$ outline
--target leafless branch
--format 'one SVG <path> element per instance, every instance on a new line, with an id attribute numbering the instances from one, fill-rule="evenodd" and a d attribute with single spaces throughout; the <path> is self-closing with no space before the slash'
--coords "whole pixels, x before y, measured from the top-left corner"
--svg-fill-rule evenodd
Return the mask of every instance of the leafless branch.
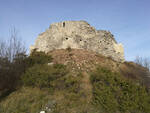
<path id="1" fill-rule="evenodd" d="M 16 56 L 18 54 L 22 53 L 26 53 L 26 49 L 24 44 L 22 40 L 20 40 L 22 39 L 18 37 L 18 33 L 14 27 L 12 30 L 11 28 L 11 34 L 10 38 L 6 41 L 0 41 L 0 58 L 6 58 L 10 61 L 14 61 L 13 60 Z"/>

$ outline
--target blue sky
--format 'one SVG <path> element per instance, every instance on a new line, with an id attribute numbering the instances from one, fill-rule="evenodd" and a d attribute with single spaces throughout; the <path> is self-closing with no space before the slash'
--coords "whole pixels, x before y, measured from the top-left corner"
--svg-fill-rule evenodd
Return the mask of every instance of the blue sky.
<path id="1" fill-rule="evenodd" d="M 85 20 L 97 29 L 109 30 L 114 34 L 115 38 L 119 43 L 123 43 L 125 51 L 125 56 L 126 60 L 134 60 L 137 55 L 144 57 L 150 57 L 150 4 L 150 0 L 0 0 L 0 39 L 4 39 L 7 40 L 9 36 L 9 32 L 12 27 L 15 27 L 18 31 L 21 37 L 25 42 L 27 47 L 33 44 L 36 38 L 39 34 L 47 29 L 51 23 L 56 22 L 67 20 Z"/>

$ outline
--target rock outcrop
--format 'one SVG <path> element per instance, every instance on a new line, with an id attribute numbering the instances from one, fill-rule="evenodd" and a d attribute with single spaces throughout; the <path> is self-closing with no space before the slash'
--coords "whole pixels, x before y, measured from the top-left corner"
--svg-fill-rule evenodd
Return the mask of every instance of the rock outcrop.
<path id="1" fill-rule="evenodd" d="M 97 30 L 93 27 L 89 25 L 86 21 L 65 21 L 63 22 L 51 24 L 49 29 L 48 29 L 43 33 L 40 34 L 37 39 L 35 43 L 35 45 L 31 46 L 30 49 L 31 53 L 34 50 L 46 52 L 46 53 L 56 49 L 65 49 L 69 47 L 72 48 L 79 49 L 83 49 L 93 51 L 101 54 L 107 57 L 110 57 L 116 61 L 120 62 L 124 62 L 125 61 L 124 56 L 124 50 L 122 44 L 117 44 L 113 36 L 109 31 L 101 30 Z"/>

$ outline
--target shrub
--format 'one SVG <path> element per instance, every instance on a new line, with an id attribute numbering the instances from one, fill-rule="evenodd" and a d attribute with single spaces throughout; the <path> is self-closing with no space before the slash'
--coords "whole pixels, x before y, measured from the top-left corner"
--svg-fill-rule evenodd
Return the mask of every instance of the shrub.
<path id="1" fill-rule="evenodd" d="M 97 107 L 104 108 L 105 111 L 110 113 L 123 112 L 128 112 L 139 113 L 143 112 L 146 113 L 150 112 L 150 96 L 143 86 L 139 86 L 136 82 L 130 81 L 124 78 L 124 77 L 117 73 L 112 72 L 109 70 L 101 68 L 98 68 L 96 71 L 91 74 L 91 82 L 93 86 L 93 102 Z"/>
<path id="2" fill-rule="evenodd" d="M 23 76 L 22 75 L 22 80 L 24 84 L 24 85 L 29 86 L 38 87 L 40 88 L 47 87 L 49 88 L 50 86 L 51 88 L 50 83 L 53 81 L 63 76 L 67 73 L 66 68 L 65 66 L 57 64 L 53 66 L 49 66 L 45 64 L 46 65 L 42 65 L 36 64 L 38 65 L 35 65 L 32 67 L 28 69 L 27 70 Z"/>
<path id="3" fill-rule="evenodd" d="M 36 64 L 43 64 L 52 62 L 52 57 L 51 56 L 46 54 L 43 52 L 39 52 L 33 51 L 27 59 L 25 60 L 26 62 L 27 67 L 30 67 Z"/>
<path id="4" fill-rule="evenodd" d="M 76 75 L 78 76 L 73 76 L 71 75 L 64 78 L 64 82 L 66 82 L 64 84 L 66 89 L 70 92 L 78 93 L 80 90 L 81 79 L 82 75 L 80 74 Z"/>

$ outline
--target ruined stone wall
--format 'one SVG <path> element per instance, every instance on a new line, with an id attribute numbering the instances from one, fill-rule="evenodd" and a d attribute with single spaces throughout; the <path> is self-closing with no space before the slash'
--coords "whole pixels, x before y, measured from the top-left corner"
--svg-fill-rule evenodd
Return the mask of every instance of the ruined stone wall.
<path id="1" fill-rule="evenodd" d="M 97 30 L 93 27 L 88 24 L 87 22 L 83 21 L 65 21 L 63 22 L 51 24 L 51 26 L 45 32 L 40 34 L 37 39 L 34 45 L 30 47 L 30 50 L 36 49 L 37 51 L 41 51 L 48 52 L 55 49 L 65 49 L 69 47 L 77 49 L 82 49 L 91 50 L 99 53 L 107 57 L 110 57 L 116 61 L 123 62 L 124 60 L 124 52 L 122 44 L 117 44 L 113 36 L 110 32 L 102 30 Z"/>

